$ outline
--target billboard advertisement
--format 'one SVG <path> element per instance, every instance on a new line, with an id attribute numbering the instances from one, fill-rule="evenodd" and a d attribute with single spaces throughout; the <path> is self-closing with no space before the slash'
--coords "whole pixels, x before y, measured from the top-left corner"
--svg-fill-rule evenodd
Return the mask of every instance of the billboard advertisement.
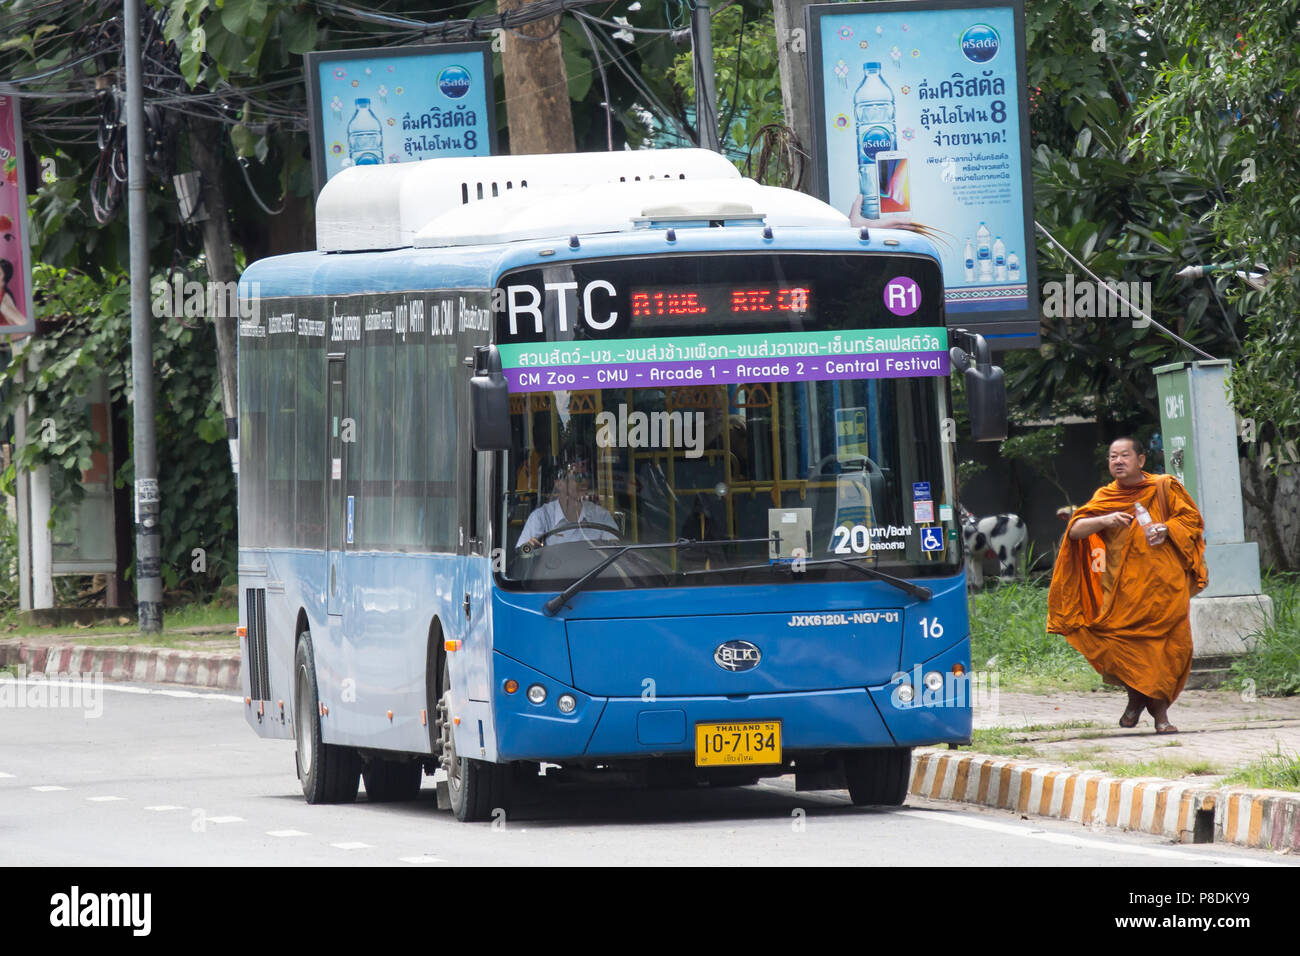
<path id="1" fill-rule="evenodd" d="M 34 328 L 27 208 L 27 189 L 22 151 L 22 135 L 19 99 L 8 90 L 0 89 L 0 334 L 31 333 Z"/>
<path id="2" fill-rule="evenodd" d="M 920 229 L 934 239 L 942 259 L 947 323 L 982 333 L 994 348 L 1029 347 L 1038 344 L 1039 306 L 1036 284 L 1022 1 L 910 0 L 811 6 L 806 10 L 817 196 L 849 215 L 855 226 Z"/>
<path id="3" fill-rule="evenodd" d="M 490 42 L 308 53 L 304 55 L 316 193 L 333 176 L 348 166 L 408 162 L 447 156 L 486 156 L 495 153 L 495 102 Z"/>

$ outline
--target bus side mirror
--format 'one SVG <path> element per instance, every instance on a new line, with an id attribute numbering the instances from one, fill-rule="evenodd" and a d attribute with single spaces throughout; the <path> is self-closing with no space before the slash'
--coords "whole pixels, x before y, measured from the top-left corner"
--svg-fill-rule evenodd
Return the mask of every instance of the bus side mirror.
<path id="1" fill-rule="evenodd" d="M 470 380 L 470 409 L 472 442 L 477 451 L 494 451 L 509 450 L 512 441 L 509 402 L 508 383 L 502 371 L 501 361 L 496 345 L 476 347 L 476 372 Z"/>
<path id="2" fill-rule="evenodd" d="M 962 347 L 954 346 L 950 351 L 950 357 L 955 368 L 963 371 L 971 423 L 972 438 L 976 441 L 1000 441 L 1007 438 L 1008 430 L 1007 395 L 1003 369 L 992 364 L 989 347 L 982 336 L 961 330 L 954 331 L 963 336 L 976 353 L 973 365 L 970 356 Z"/>

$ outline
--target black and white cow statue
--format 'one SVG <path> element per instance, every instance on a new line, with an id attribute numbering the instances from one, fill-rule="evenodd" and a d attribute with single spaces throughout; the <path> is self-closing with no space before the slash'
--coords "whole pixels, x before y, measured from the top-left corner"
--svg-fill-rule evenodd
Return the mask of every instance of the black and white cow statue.
<path id="1" fill-rule="evenodd" d="M 962 530 L 963 541 L 968 563 L 968 585 L 973 588 L 981 588 L 984 584 L 982 558 L 989 553 L 999 561 L 999 580 L 1010 580 L 1016 577 L 1020 554 L 1028 538 L 1027 525 L 1018 515 L 1007 513 L 978 518 L 961 506 Z"/>

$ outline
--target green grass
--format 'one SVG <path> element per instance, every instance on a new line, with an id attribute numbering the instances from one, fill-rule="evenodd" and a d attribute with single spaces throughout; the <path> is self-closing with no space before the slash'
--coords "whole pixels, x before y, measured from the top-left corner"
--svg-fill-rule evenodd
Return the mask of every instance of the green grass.
<path id="1" fill-rule="evenodd" d="M 1086 769 L 1096 769 L 1111 776 L 1122 777 L 1153 777 L 1169 779 L 1178 779 L 1188 776 L 1218 775 L 1224 772 L 1209 760 L 1179 760 L 1163 757 L 1141 762 L 1132 762 L 1115 759 L 1089 759 L 1085 757 L 1081 761 L 1063 757 L 1069 764 Z"/>
<path id="2" fill-rule="evenodd" d="M 137 630 L 137 618 L 128 614 L 127 625 L 114 619 L 83 628 L 67 625 L 56 627 L 35 627 L 18 624 L 17 613 L 11 612 L 0 618 L 0 638 L 55 636 L 74 638 L 76 643 L 89 645 L 129 643 L 135 645 L 174 647 L 179 643 L 208 640 L 233 640 L 238 620 L 238 609 L 215 602 L 210 604 L 192 604 L 169 610 L 164 613 L 164 631 L 157 635 L 145 635 Z M 188 633 L 186 629 L 203 628 L 218 633 Z"/>
<path id="3" fill-rule="evenodd" d="M 1053 731 L 1100 728 L 1106 726 L 1096 721 L 1088 720 L 1071 720 L 1062 722 L 1045 724 L 1034 724 L 1019 728 L 1019 732 L 1030 733 L 1048 731 Z M 1077 735 L 1084 738 L 1087 734 Z"/>
<path id="4" fill-rule="evenodd" d="M 1250 635 L 1255 645 L 1250 653 L 1232 664 L 1230 686 L 1240 690 L 1253 689 L 1259 696 L 1288 696 L 1300 693 L 1300 574 L 1268 574 L 1264 581 L 1264 590 L 1273 600 L 1274 619 L 1271 624 L 1261 627 Z"/>
<path id="5" fill-rule="evenodd" d="M 1058 635 L 1045 633 L 1048 587 L 1032 583 L 1008 582 L 974 594 L 971 600 L 972 665 L 977 669 L 998 673 L 1001 689 L 1036 692 L 1093 690 L 1103 686 L 1100 677 L 1083 656 Z"/>
<path id="6" fill-rule="evenodd" d="M 972 734 L 972 744 L 958 749 L 972 751 L 976 753 L 1000 756 L 1025 757 L 1038 755 L 1037 749 L 1029 742 L 1016 739 L 1015 735 L 1024 734 L 1022 730 L 1008 728 L 975 729 Z"/>
<path id="7" fill-rule="evenodd" d="M 1255 761 L 1229 775 L 1223 782 L 1228 785 L 1242 784 L 1247 786 L 1268 789 L 1300 791 L 1300 754 L 1284 754 L 1279 747 L 1276 753 L 1264 755 Z"/>
<path id="8" fill-rule="evenodd" d="M 973 730 L 971 745 L 958 748 L 996 756 L 1043 756 L 1036 746 L 1040 743 L 1054 743 L 1069 739 L 1084 739 L 1103 735 L 1093 728 L 1101 726 L 1096 721 L 1072 720 L 1058 723 L 1028 725 L 1024 727 L 997 727 Z M 1052 734 L 1040 740 L 1024 739 L 1028 735 L 1046 733 Z M 1062 732 L 1081 729 L 1084 733 L 1068 737 Z"/>

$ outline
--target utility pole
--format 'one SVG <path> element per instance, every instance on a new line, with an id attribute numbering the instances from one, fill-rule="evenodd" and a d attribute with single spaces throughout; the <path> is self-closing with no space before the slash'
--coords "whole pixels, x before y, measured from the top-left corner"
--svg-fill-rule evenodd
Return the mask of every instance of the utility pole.
<path id="1" fill-rule="evenodd" d="M 511 153 L 516 154 L 571 153 L 576 151 L 572 114 L 557 15 L 505 30 L 502 58 Z M 497 0 L 498 11 L 502 14 L 534 5 L 539 0 Z"/>
<path id="2" fill-rule="evenodd" d="M 773 0 L 774 23 L 778 44 L 778 58 L 785 124 L 795 132 L 806 162 L 809 145 L 812 141 L 808 84 L 806 63 L 808 39 L 804 19 L 804 10 L 815 0 Z"/>
<path id="3" fill-rule="evenodd" d="M 207 214 L 200 212 L 205 254 L 209 278 L 219 288 L 238 280 L 222 179 L 220 156 L 216 147 L 224 133 L 213 123 L 191 118 L 189 139 L 191 156 L 200 177 L 201 189 L 199 205 Z M 236 315 L 213 314 L 212 318 L 216 339 L 216 348 L 232 471 L 237 475 L 239 471 L 238 442 L 237 341 Z M 215 302 L 229 304 L 229 296 L 216 296 Z"/>
<path id="4" fill-rule="evenodd" d="M 151 316 L 150 309 L 144 130 L 141 33 L 139 0 L 124 0 L 123 34 L 125 41 L 125 63 L 127 104 L 128 204 L 133 402 L 137 596 L 139 629 L 145 633 L 159 633 L 162 628 L 162 595 L 160 571 L 160 500 L 157 477 Z"/>
<path id="5" fill-rule="evenodd" d="M 698 147 L 721 152 L 721 144 L 719 135 L 715 87 L 715 76 L 711 30 L 711 14 L 709 0 L 697 0 L 692 15 L 692 37 L 696 91 L 696 120 Z"/>

